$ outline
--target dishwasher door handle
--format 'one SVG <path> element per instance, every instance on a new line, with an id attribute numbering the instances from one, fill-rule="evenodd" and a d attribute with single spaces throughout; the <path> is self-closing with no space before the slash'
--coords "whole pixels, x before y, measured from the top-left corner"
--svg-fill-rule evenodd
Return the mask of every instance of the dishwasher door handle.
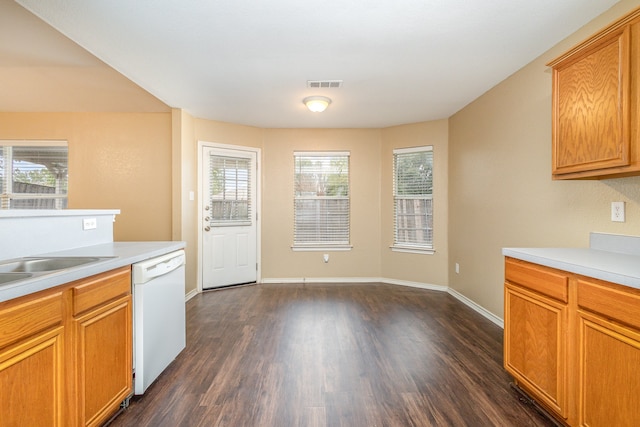
<path id="1" fill-rule="evenodd" d="M 170 273 L 185 264 L 185 254 L 183 249 L 157 258 L 149 259 L 133 265 L 133 280 L 134 284 L 143 284 L 157 277 Z"/>

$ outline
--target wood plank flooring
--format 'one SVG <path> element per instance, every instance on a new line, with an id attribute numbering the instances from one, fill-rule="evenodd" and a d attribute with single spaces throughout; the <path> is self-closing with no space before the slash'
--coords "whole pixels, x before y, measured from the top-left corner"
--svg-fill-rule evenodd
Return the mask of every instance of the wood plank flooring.
<path id="1" fill-rule="evenodd" d="M 347 426 L 352 427 L 401 426 L 553 426 L 520 398 L 509 386 L 510 379 L 502 367 L 502 330 L 446 293 L 384 284 L 261 284 L 199 294 L 187 303 L 187 347 L 142 397 L 133 399 L 129 408 L 113 420 L 110 426 L 266 426 L 282 427 Z"/>

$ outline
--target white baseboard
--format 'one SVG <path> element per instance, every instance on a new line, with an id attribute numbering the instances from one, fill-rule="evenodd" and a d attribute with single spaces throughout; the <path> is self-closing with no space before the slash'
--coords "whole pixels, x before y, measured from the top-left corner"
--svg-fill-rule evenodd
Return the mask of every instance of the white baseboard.
<path id="1" fill-rule="evenodd" d="M 446 286 L 384 278 L 372 278 L 356 277 L 328 278 L 263 278 L 259 283 L 270 284 L 276 284 L 280 283 L 287 284 L 307 283 L 311 284 L 348 283 L 383 283 L 393 285 L 405 286 L 429 290 L 439 291 L 448 293 L 472 309 L 498 326 L 504 329 L 504 321 L 500 318 L 468 298 L 451 288 Z"/>
<path id="2" fill-rule="evenodd" d="M 418 282 L 406 281 L 393 279 L 389 279 L 383 278 L 380 282 L 387 284 L 403 286 L 411 287 L 429 290 L 433 290 L 445 292 L 449 289 L 445 286 L 439 285 L 429 284 Z"/>
<path id="3" fill-rule="evenodd" d="M 275 284 L 282 283 L 286 284 L 311 283 L 315 284 L 356 283 L 378 283 L 383 282 L 383 279 L 378 277 L 374 278 L 360 277 L 339 278 L 333 277 L 311 278 L 263 278 L 259 283 L 268 284 Z"/>
<path id="4" fill-rule="evenodd" d="M 504 321 L 500 318 L 468 298 L 451 288 L 447 288 L 448 293 L 486 318 L 491 321 L 498 326 L 504 329 Z"/>
<path id="5" fill-rule="evenodd" d="M 185 303 L 198 294 L 198 290 L 197 289 L 193 289 L 185 295 Z"/>

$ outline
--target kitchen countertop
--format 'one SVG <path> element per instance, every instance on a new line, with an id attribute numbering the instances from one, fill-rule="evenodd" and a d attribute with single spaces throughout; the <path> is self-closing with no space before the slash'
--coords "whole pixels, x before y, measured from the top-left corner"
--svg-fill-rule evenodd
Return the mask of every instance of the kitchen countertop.
<path id="1" fill-rule="evenodd" d="M 33 257 L 47 256 L 56 257 L 111 257 L 104 260 L 71 268 L 55 271 L 41 275 L 0 285 L 0 302 L 26 295 L 114 269 L 168 253 L 185 247 L 185 242 L 177 241 L 149 241 L 147 242 L 114 242 L 82 247 L 62 251 L 30 255 Z M 6 262 L 11 260 L 2 260 L 1 262 Z"/>
<path id="2" fill-rule="evenodd" d="M 120 214 L 120 209 L 78 209 L 80 210 L 70 209 L 8 209 L 6 210 L 0 210 L 0 218 L 31 218 L 54 217 L 83 216 L 106 215 L 115 215 Z"/>
<path id="3" fill-rule="evenodd" d="M 640 290 L 640 255 L 587 248 L 502 248 L 503 255 L 557 269 L 635 288 Z"/>

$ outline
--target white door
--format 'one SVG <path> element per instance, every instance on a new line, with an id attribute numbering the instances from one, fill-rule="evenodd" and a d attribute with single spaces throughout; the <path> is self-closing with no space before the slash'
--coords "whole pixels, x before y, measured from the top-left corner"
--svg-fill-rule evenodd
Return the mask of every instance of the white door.
<path id="1" fill-rule="evenodd" d="M 256 197 L 257 189 L 256 164 L 257 152 L 217 148 L 204 146 L 202 156 L 203 160 L 202 177 L 203 200 L 202 209 L 203 225 L 202 250 L 203 262 L 202 281 L 203 289 L 208 289 L 257 282 L 257 230 Z"/>

